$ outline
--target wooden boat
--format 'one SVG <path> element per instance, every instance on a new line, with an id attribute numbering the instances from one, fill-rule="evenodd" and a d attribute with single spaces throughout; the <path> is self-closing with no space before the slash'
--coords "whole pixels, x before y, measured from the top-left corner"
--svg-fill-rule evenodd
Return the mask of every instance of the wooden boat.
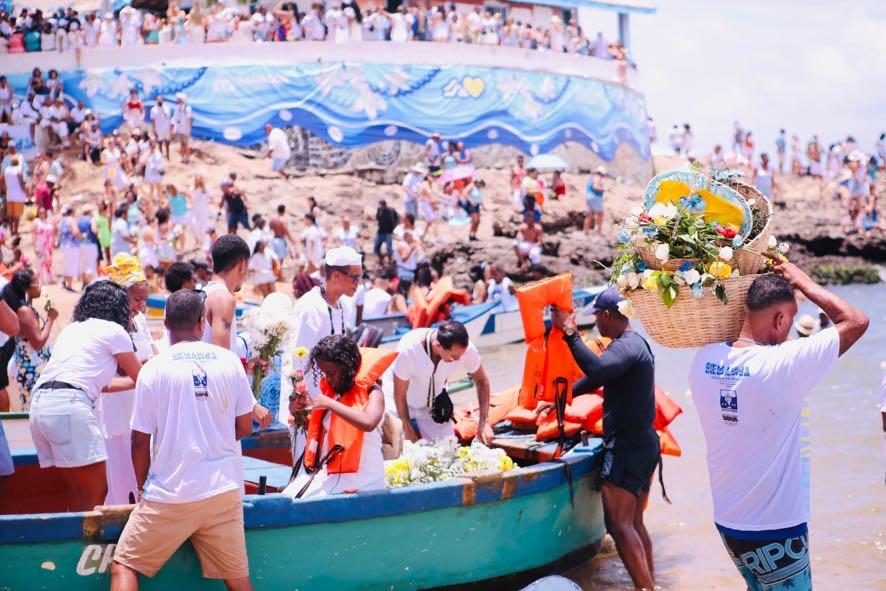
<path id="1" fill-rule="evenodd" d="M 452 307 L 452 318 L 465 324 L 472 342 L 479 347 L 494 347 L 520 341 L 524 338 L 519 309 L 504 311 L 498 302 L 487 303 Z M 405 314 L 392 314 L 379 317 L 363 318 L 365 323 L 380 330 L 383 334 L 381 346 L 385 348 L 394 348 L 402 335 L 411 329 Z M 573 301 L 576 308 L 579 326 L 590 326 L 593 322 L 593 315 L 580 313 L 605 286 L 597 286 L 573 290 Z M 160 321 L 164 315 L 166 296 L 157 294 L 149 296 L 147 303 L 148 318 Z M 247 302 L 237 306 L 238 317 L 248 308 L 256 304 Z"/>
<path id="2" fill-rule="evenodd" d="M 519 309 L 504 311 L 498 301 L 480 304 L 453 306 L 451 314 L 452 318 L 464 324 L 468 331 L 471 340 L 478 348 L 495 347 L 523 340 L 524 334 Z M 400 338 L 410 327 L 404 313 L 376 318 L 365 318 L 364 322 L 383 331 L 382 346 L 395 347 Z M 577 289 L 573 293 L 573 302 L 576 310 L 579 327 L 590 326 L 593 322 L 593 316 L 589 313 L 582 313 L 582 309 L 594 300 L 597 294 L 604 290 L 606 286 L 597 286 Z"/>
<path id="3" fill-rule="evenodd" d="M 605 530 L 600 495 L 591 488 L 601 444 L 596 440 L 558 462 L 542 461 L 509 473 L 477 473 L 445 482 L 311 500 L 297 500 L 275 493 L 288 483 L 289 467 L 259 458 L 279 457 L 286 431 L 274 431 L 244 439 L 245 520 L 251 577 L 256 589 L 344 590 L 458 588 L 516 587 L 543 574 L 564 570 L 588 559 L 598 550 Z M 0 588 L 12 590 L 107 590 L 114 547 L 133 506 L 98 507 L 92 512 L 56 513 L 64 507 L 63 486 L 55 469 L 39 469 L 33 449 L 14 452 L 16 472 L 9 480 L 9 492 L 0 521 Z M 143 589 L 218 589 L 219 583 L 201 579 L 199 562 L 189 543 L 180 549 L 154 579 L 142 578 Z M 528 443 L 510 446 L 524 464 L 551 457 L 551 445 Z"/>

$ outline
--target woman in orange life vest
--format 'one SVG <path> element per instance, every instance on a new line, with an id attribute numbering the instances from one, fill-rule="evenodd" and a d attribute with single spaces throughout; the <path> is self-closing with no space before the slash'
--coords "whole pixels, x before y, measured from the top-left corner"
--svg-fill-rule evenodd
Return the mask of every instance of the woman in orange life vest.
<path id="1" fill-rule="evenodd" d="M 295 497 L 304 489 L 303 497 L 312 497 L 385 488 L 384 464 L 379 426 L 384 416 L 384 397 L 377 380 L 395 357 L 397 353 L 368 349 L 360 350 L 354 342 L 344 335 L 332 335 L 321 339 L 311 352 L 306 379 L 319 379 L 320 394 L 311 408 L 308 396 L 293 395 L 289 409 L 293 415 L 306 410 L 310 412 L 306 449 L 303 458 L 305 469 L 283 493 Z"/>

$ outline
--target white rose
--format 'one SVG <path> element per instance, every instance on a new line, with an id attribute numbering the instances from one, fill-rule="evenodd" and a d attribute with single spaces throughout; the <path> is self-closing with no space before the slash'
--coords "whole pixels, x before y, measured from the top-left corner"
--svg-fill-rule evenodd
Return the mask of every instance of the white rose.
<path id="1" fill-rule="evenodd" d="M 689 286 L 699 282 L 701 278 L 699 271 L 695 269 L 691 269 L 683 273 L 683 278 Z"/>
<path id="2" fill-rule="evenodd" d="M 662 262 L 666 262 L 669 258 L 669 244 L 663 243 L 658 245 L 655 249 L 655 254 L 656 258 Z"/>
<path id="3" fill-rule="evenodd" d="M 640 284 L 640 276 L 636 273 L 632 272 L 628 274 L 627 279 L 628 286 L 633 290 L 638 288 Z"/>
<path id="4" fill-rule="evenodd" d="M 619 275 L 619 276 L 616 280 L 616 284 L 619 289 L 620 290 L 624 290 L 624 289 L 628 284 L 628 277 L 625 275 Z"/>
<path id="5" fill-rule="evenodd" d="M 775 236 L 770 236 L 768 242 L 768 248 L 772 249 L 777 247 L 778 243 L 777 238 L 776 240 Z"/>
<path id="6" fill-rule="evenodd" d="M 653 274 L 654 271 L 651 269 L 645 269 L 640 276 L 641 281 L 644 281 Z"/>
<path id="7" fill-rule="evenodd" d="M 725 261 L 728 261 L 732 259 L 734 253 L 732 248 L 728 246 L 725 246 L 720 249 L 719 254 L 719 258 Z"/>
<path id="8" fill-rule="evenodd" d="M 663 217 L 664 213 L 664 204 L 659 202 L 655 202 L 649 209 L 648 214 L 651 218 Z"/>
<path id="9" fill-rule="evenodd" d="M 779 244 L 778 249 L 779 253 L 785 254 L 789 251 L 790 247 L 791 246 L 787 243 L 782 242 L 784 243 Z"/>
<path id="10" fill-rule="evenodd" d="M 664 217 L 669 219 L 674 217 L 678 214 L 678 210 L 675 204 L 668 204 L 665 208 Z"/>

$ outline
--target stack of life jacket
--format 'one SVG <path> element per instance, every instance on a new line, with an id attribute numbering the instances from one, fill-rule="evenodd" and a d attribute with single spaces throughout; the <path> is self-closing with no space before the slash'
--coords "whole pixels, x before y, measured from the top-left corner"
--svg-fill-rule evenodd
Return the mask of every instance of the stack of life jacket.
<path id="1" fill-rule="evenodd" d="M 596 435 L 603 435 L 603 389 L 573 398 L 572 385 L 584 375 L 575 361 L 561 331 L 553 327 L 545 337 L 544 312 L 546 306 L 553 305 L 570 313 L 573 309 L 572 298 L 572 275 L 567 273 L 518 288 L 517 293 L 527 346 L 526 358 L 517 406 L 505 416 L 515 429 L 535 432 L 537 441 L 546 441 L 562 437 L 571 438 L 583 430 Z M 667 427 L 683 410 L 664 391 L 656 386 L 655 393 L 656 414 L 653 426 L 658 433 L 662 444 L 662 453 L 677 456 L 681 455 L 680 447 Z M 612 341 L 604 338 L 592 340 L 586 338 L 585 343 L 599 356 Z M 554 403 L 555 409 L 545 415 L 539 415 L 535 410 L 541 401 Z M 556 407 L 563 404 L 559 413 Z"/>
<path id="2" fill-rule="evenodd" d="M 437 283 L 430 294 L 430 299 L 426 298 L 421 290 L 414 290 L 412 296 L 413 300 L 407 311 L 407 318 L 413 328 L 426 328 L 449 318 L 451 310 L 449 306 L 453 303 L 464 304 L 471 304 L 471 295 L 466 290 L 455 288 L 451 277 L 443 277 Z"/>

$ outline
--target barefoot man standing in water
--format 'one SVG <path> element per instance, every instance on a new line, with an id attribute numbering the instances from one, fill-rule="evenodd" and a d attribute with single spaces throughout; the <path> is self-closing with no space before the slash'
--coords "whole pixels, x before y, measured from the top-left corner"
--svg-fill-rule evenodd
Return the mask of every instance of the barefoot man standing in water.
<path id="1" fill-rule="evenodd" d="M 604 389 L 604 445 L 603 466 L 600 474 L 606 529 L 614 539 L 618 553 L 636 588 L 651 591 L 654 585 L 652 543 L 643 522 L 643 512 L 648 500 L 652 476 L 660 460 L 660 440 L 653 427 L 655 415 L 654 380 L 655 373 L 654 358 L 646 341 L 630 328 L 629 320 L 619 311 L 618 304 L 625 299 L 612 287 L 597 296 L 592 307 L 600 335 L 613 340 L 608 348 L 598 356 L 586 346 L 577 330 L 574 317 L 556 308 L 551 309 L 552 326 L 560 329 L 578 366 L 586 376 L 576 383 L 576 391 L 588 392 L 602 385 Z"/>
<path id="2" fill-rule="evenodd" d="M 801 445 L 801 413 L 807 393 L 821 381 L 837 361 L 866 331 L 869 321 L 863 313 L 844 300 L 820 287 L 802 270 L 787 261 L 775 261 L 774 274 L 761 275 L 752 283 L 746 298 L 747 317 L 736 341 L 708 345 L 700 349 L 690 369 L 689 383 L 707 445 L 707 459 L 713 499 L 715 524 L 731 557 L 750 590 L 786 589 L 808 591 L 812 589 L 808 536 L 808 474 L 804 473 Z M 835 325 L 809 337 L 787 341 L 797 309 L 795 289 L 826 312 Z"/>

